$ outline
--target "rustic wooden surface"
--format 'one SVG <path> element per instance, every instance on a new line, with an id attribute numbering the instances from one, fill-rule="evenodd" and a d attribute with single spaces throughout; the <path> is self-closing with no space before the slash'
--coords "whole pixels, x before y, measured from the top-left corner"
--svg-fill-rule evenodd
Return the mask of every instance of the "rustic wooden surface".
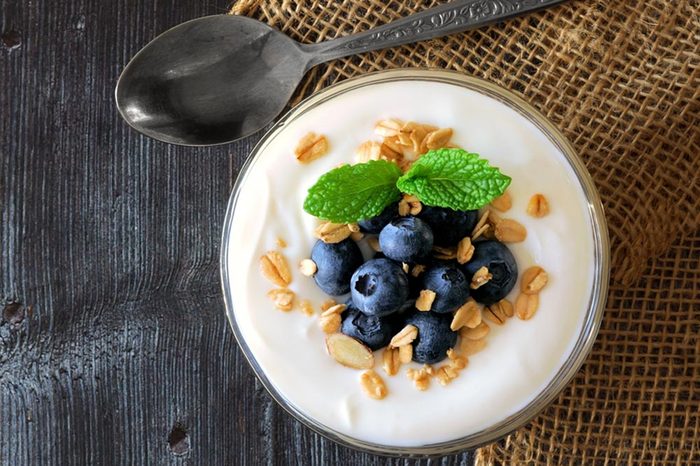
<path id="1" fill-rule="evenodd" d="M 272 464 L 404 464 L 412 461 L 390 460 L 342 448 L 306 429 L 283 412 L 264 391 L 241 356 L 224 317 L 218 270 L 219 239 L 226 203 L 239 166 L 259 135 L 236 144 L 212 149 L 178 148 L 151 141 L 126 128 L 113 105 L 113 90 L 118 73 L 131 56 L 158 32 L 192 17 L 225 12 L 228 3 L 199 0 L 76 0 L 32 1 L 0 0 L 0 195 L 2 250 L 0 277 L 5 303 L 0 324 L 0 464 L 11 465 Z M 422 464 L 472 464 L 467 453 Z"/>

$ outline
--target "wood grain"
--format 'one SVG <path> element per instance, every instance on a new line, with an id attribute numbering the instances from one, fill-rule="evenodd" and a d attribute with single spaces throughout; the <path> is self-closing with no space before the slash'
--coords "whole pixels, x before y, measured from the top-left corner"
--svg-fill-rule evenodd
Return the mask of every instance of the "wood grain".
<path id="1" fill-rule="evenodd" d="M 193 17 L 224 12 L 229 5 L 198 0 L 165 1 L 145 0 L 23 2 L 0 0 L 0 195 L 2 251 L 0 278 L 6 303 L 0 327 L 0 465 L 219 464 L 410 464 L 411 460 L 390 460 L 342 448 L 301 426 L 276 405 L 258 383 L 238 349 L 225 319 L 219 285 L 218 258 L 220 233 L 227 199 L 238 169 L 260 134 L 232 145 L 209 149 L 179 148 L 155 142 L 134 133 L 120 120 L 112 101 L 117 74 L 132 55 L 157 33 Z M 472 464 L 468 453 L 418 464 Z"/>

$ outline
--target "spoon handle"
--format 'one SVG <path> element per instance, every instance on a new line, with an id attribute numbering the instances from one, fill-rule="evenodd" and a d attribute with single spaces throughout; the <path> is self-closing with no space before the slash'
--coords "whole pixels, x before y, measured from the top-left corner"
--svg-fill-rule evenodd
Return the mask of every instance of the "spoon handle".
<path id="1" fill-rule="evenodd" d="M 369 51 L 402 45 L 454 33 L 477 28 L 484 25 L 508 19 L 525 13 L 561 3 L 566 0 L 457 0 L 429 9 L 363 32 L 315 44 L 303 45 L 301 48 L 312 55 L 308 68 L 330 60 Z"/>

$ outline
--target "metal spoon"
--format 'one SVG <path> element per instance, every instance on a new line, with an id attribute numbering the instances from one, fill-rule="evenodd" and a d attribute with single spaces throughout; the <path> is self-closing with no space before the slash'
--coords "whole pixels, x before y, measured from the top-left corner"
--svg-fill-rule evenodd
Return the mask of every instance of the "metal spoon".
<path id="1" fill-rule="evenodd" d="M 143 134 L 168 143 L 198 146 L 228 143 L 256 132 L 268 124 L 281 112 L 304 75 L 311 67 L 326 61 L 363 52 L 406 44 L 466 30 L 560 3 L 565 0 L 456 0 L 360 33 L 316 44 L 301 44 L 261 22 L 245 17 L 224 15 L 208 16 L 183 23 L 163 33 L 143 48 L 129 63 L 119 78 L 115 92 L 118 109 L 128 124 Z"/>

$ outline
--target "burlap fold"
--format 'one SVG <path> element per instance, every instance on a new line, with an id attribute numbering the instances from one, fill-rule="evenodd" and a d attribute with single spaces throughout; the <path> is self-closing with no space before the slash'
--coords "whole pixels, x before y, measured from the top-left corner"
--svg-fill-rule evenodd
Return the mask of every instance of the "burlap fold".
<path id="1" fill-rule="evenodd" d="M 316 67 L 301 84 L 295 101 L 332 83 L 370 71 L 410 66 L 452 69 L 493 81 L 517 93 L 547 116 L 575 146 L 591 172 L 603 199 L 611 232 L 613 252 L 613 282 L 603 327 L 591 357 L 573 382 L 547 411 L 504 441 L 478 451 L 479 464 L 579 464 L 584 463 L 689 464 L 700 457 L 700 371 L 698 334 L 700 330 L 700 197 L 700 0 L 578 0 L 476 31 L 339 60 Z M 231 11 L 260 19 L 302 42 L 315 42 L 361 31 L 443 2 L 431 0 L 391 1 L 369 0 L 240 0 Z"/>

